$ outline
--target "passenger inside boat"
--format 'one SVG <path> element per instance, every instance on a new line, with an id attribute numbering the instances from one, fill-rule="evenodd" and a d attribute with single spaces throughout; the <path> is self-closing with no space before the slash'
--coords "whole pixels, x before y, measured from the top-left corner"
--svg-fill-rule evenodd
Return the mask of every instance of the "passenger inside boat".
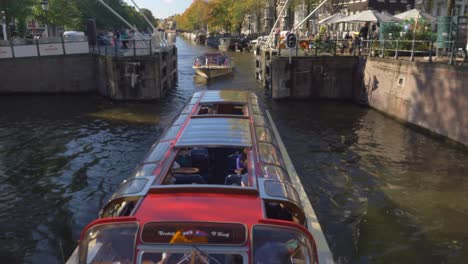
<path id="1" fill-rule="evenodd" d="M 216 148 L 196 147 L 191 148 L 184 148 L 179 150 L 171 166 L 171 169 L 162 184 L 203 184 L 226 185 L 249 186 L 248 169 L 248 157 L 250 150 L 243 148 L 220 147 Z"/>
<path id="2" fill-rule="evenodd" d="M 209 115 L 213 115 L 217 113 L 216 106 L 217 105 L 212 104 L 209 104 L 201 106 L 198 114 L 200 115 L 204 115 L 208 114 Z"/>
<path id="3" fill-rule="evenodd" d="M 198 115 L 207 115 L 211 114 L 226 115 L 234 115 L 245 116 L 249 115 L 247 113 L 246 106 L 241 104 L 204 104 L 199 107 Z"/>

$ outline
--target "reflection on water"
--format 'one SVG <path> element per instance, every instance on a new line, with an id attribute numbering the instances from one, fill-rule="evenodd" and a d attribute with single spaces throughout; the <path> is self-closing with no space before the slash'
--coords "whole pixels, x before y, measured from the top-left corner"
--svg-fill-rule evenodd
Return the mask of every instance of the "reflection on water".
<path id="1" fill-rule="evenodd" d="M 320 219 L 335 257 L 339 263 L 463 263 L 468 257 L 468 226 L 465 222 L 468 214 L 468 172 L 468 153 L 414 131 L 374 111 L 343 102 L 319 101 L 271 101 L 265 98 L 264 103 L 270 109 L 312 203 Z M 234 75 L 207 82 L 198 82 L 192 69 L 193 59 L 208 50 L 178 38 L 179 58 L 179 84 L 164 100 L 148 103 L 116 103 L 93 95 L 79 96 L 60 95 L 40 96 L 0 96 L 0 255 L 3 263 L 59 263 L 71 253 L 82 228 L 97 216 L 98 211 L 116 189 L 123 179 L 127 178 L 149 148 L 158 138 L 194 91 L 204 89 L 245 89 L 255 91 L 262 97 L 262 91 L 256 85 L 254 78 L 255 67 L 252 54 L 232 53 L 236 67 Z"/>

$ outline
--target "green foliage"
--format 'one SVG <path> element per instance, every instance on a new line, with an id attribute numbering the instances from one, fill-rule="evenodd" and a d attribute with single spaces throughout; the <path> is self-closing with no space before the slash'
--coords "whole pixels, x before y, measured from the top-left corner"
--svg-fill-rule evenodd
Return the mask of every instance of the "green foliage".
<path id="1" fill-rule="evenodd" d="M 48 0 L 48 12 L 42 10 L 41 3 L 44 0 L 0 0 L 0 10 L 6 10 L 8 18 L 15 18 L 16 21 L 21 21 L 18 25 L 19 30 L 23 31 L 26 18 L 31 17 L 43 23 L 62 25 L 67 29 L 72 30 L 85 30 L 87 19 L 96 19 L 97 29 L 109 29 L 128 28 L 128 26 L 119 19 L 100 3 L 96 0 Z M 150 28 L 142 15 L 134 7 L 130 6 L 122 0 L 105 0 L 105 2 L 130 23 L 135 26 L 140 30 L 145 30 Z M 156 20 L 150 11 L 146 9 L 142 9 L 152 23 L 156 26 Z"/>
<path id="2" fill-rule="evenodd" d="M 381 23 L 380 30 L 379 28 L 380 39 L 398 39 L 403 29 L 403 25 L 402 25 L 398 23 L 392 23 L 394 22 L 388 23 L 389 22 L 385 23 Z"/>
<path id="3" fill-rule="evenodd" d="M 20 37 L 24 37 L 26 34 L 26 26 L 27 28 L 26 20 L 24 19 L 20 19 L 22 20 L 18 20 L 17 29 L 18 29 L 18 33 Z"/>
<path id="4" fill-rule="evenodd" d="M 395 40 L 399 39 L 398 48 L 400 50 L 411 50 L 413 45 L 412 40 L 415 40 L 414 46 L 415 50 L 422 51 L 429 50 L 430 46 L 430 41 L 435 39 L 436 34 L 432 31 L 431 26 L 429 22 L 423 18 L 420 18 L 417 22 L 413 19 L 407 20 L 402 23 L 382 23 L 380 30 L 380 40 L 384 39 L 388 40 L 391 39 Z M 396 42 L 395 41 L 391 42 L 386 42 L 385 45 L 386 49 L 396 49 Z M 378 44 L 382 46 L 382 43 Z"/>

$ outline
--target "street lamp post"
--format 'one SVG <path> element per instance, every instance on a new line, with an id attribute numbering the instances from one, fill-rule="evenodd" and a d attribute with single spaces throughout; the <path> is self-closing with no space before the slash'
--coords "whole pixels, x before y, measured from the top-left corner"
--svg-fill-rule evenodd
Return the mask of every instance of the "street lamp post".
<path id="1" fill-rule="evenodd" d="M 6 23 L 6 18 L 5 11 L 1 11 L 2 19 L 3 35 L 3 39 L 6 40 L 7 40 L 7 36 Z"/>
<path id="2" fill-rule="evenodd" d="M 49 35 L 48 30 L 48 0 L 43 0 L 41 3 L 41 7 L 44 12 L 45 12 L 46 16 L 45 27 L 46 37 L 50 36 Z"/>

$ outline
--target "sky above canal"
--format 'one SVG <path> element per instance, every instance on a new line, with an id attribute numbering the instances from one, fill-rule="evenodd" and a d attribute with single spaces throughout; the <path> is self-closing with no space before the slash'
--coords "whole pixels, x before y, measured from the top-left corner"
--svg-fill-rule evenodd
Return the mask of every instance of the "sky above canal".
<path id="1" fill-rule="evenodd" d="M 179 14 L 183 13 L 185 9 L 189 7 L 189 6 L 193 0 L 134 0 L 140 8 L 146 8 L 152 11 L 154 17 L 159 18 L 165 18 L 175 14 Z M 124 0 L 128 3 L 133 6 L 132 0 Z"/>

